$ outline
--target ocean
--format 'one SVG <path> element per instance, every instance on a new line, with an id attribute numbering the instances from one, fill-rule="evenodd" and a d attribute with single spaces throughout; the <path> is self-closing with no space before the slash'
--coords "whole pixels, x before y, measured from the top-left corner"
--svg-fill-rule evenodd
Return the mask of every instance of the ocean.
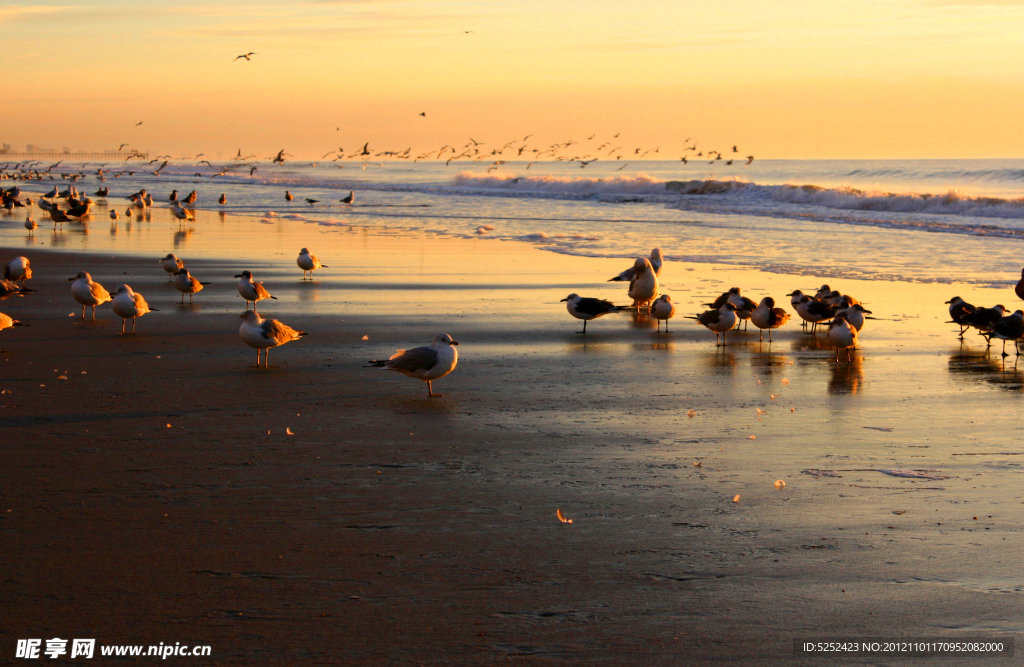
<path id="1" fill-rule="evenodd" d="M 1024 234 L 1024 160 L 755 160 L 750 164 L 737 156 L 736 162 L 596 161 L 583 168 L 576 162 L 452 162 L 289 162 L 275 166 L 263 161 L 253 173 L 238 163 L 171 164 L 157 177 L 150 172 L 157 164 L 106 164 L 109 207 L 121 208 L 130 193 L 146 187 L 157 201 L 165 201 L 171 190 L 199 192 L 197 207 L 329 227 L 371 226 L 526 242 L 552 252 L 593 257 L 634 257 L 660 246 L 669 260 L 748 266 L 769 271 L 832 278 L 854 278 L 922 282 L 959 282 L 1000 288 L 1017 281 L 1024 258 Z M 98 163 L 73 166 L 90 175 L 78 181 L 79 190 L 90 193 L 101 185 L 95 175 Z M 353 207 L 338 202 L 351 190 L 356 193 Z M 20 225 L 6 225 L 6 234 L 19 233 Z M 227 206 L 216 204 L 221 193 L 227 194 Z M 285 189 L 296 197 L 291 203 L 284 200 Z M 210 178 L 231 164 L 228 174 Z"/>

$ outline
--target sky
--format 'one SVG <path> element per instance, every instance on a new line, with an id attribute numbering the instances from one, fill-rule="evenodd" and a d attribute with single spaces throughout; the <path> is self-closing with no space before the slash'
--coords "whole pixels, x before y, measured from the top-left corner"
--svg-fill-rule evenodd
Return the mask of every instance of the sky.
<path id="1" fill-rule="evenodd" d="M 425 151 L 474 139 L 494 146 L 532 134 L 537 145 L 615 135 L 625 147 L 659 148 L 658 157 L 677 160 L 687 139 L 702 148 L 731 149 L 764 158 L 941 158 L 1022 157 L 1024 133 L 1018 131 L 1024 105 L 1024 0 L 342 0 L 48 0 L 14 3 L 0 1 L 1 64 L 9 80 L 0 113 L 0 142 L 95 150 L 128 146 L 151 152 L 231 158 L 238 149 L 267 156 L 283 148 L 298 159 L 314 159 L 340 147 L 351 153 L 368 141 L 373 149 Z M 251 61 L 233 59 L 253 50 Z"/>

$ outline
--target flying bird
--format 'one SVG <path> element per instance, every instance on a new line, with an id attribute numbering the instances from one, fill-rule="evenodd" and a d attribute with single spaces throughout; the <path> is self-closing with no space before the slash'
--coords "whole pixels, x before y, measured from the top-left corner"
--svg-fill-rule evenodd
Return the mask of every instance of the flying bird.
<path id="1" fill-rule="evenodd" d="M 252 60 L 251 59 L 250 56 L 252 55 L 256 55 L 256 53 L 254 52 L 249 52 L 249 53 L 238 55 L 234 60 L 236 61 L 243 58 L 248 61 Z"/>

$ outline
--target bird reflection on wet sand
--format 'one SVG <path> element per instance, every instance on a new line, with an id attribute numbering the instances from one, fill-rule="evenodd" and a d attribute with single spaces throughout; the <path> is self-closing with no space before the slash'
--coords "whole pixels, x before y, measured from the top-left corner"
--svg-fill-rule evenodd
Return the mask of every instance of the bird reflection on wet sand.
<path id="1" fill-rule="evenodd" d="M 1014 356 L 1004 359 L 996 355 L 992 355 L 987 352 L 977 352 L 973 353 L 965 349 L 961 349 L 951 354 L 948 363 L 949 373 L 955 378 L 970 381 L 987 383 L 1008 391 L 1024 391 L 1024 373 L 1020 369 Z"/>
<path id="2" fill-rule="evenodd" d="M 829 394 L 855 394 L 860 393 L 864 381 L 863 368 L 863 358 L 859 353 L 854 352 L 849 363 L 833 365 L 829 382 L 828 388 Z"/>

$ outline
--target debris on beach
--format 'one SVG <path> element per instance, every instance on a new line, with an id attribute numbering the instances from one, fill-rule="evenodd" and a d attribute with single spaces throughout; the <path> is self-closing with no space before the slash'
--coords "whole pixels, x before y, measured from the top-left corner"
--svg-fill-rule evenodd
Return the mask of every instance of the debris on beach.
<path id="1" fill-rule="evenodd" d="M 362 338 L 362 340 L 366 341 L 370 339 L 369 338 L 368 335 L 364 335 Z"/>
<path id="2" fill-rule="evenodd" d="M 570 519 L 567 519 L 564 515 L 560 508 L 556 508 L 556 515 L 558 519 L 561 523 L 572 524 L 574 520 Z"/>
<path id="3" fill-rule="evenodd" d="M 864 429 L 868 429 L 881 431 L 886 432 L 892 432 L 894 429 L 890 427 L 865 426 Z"/>
<path id="4" fill-rule="evenodd" d="M 766 411 L 759 408 L 756 408 L 757 412 L 758 415 L 765 414 L 766 412 Z"/>
<path id="5" fill-rule="evenodd" d="M 949 479 L 949 476 L 939 475 L 930 475 L 925 473 L 936 472 L 934 469 L 922 470 L 898 469 L 873 469 L 884 474 L 901 477 L 917 479 L 938 480 Z"/>
<path id="6" fill-rule="evenodd" d="M 734 503 L 738 503 L 740 500 L 740 495 L 738 494 L 734 496 L 732 500 Z"/>
<path id="7" fill-rule="evenodd" d="M 286 435 L 294 435 L 294 431 L 293 433 L 289 426 L 287 429 L 286 427 Z"/>
<path id="8" fill-rule="evenodd" d="M 781 384 L 784 385 L 788 385 L 789 383 L 789 382 L 788 378 L 784 378 L 781 380 Z"/>
<path id="9" fill-rule="evenodd" d="M 752 435 L 747 438 L 747 439 L 754 440 L 756 439 L 756 436 L 754 435 Z"/>
<path id="10" fill-rule="evenodd" d="M 894 510 L 893 509 L 892 514 L 897 515 L 901 515 L 906 513 L 908 511 L 904 510 Z"/>
<path id="11" fill-rule="evenodd" d="M 786 486 L 786 482 L 780 479 L 774 482 L 774 486 L 775 488 L 780 490 L 785 488 Z"/>
<path id="12" fill-rule="evenodd" d="M 811 475 L 815 477 L 834 477 L 838 478 L 842 476 L 835 471 L 831 470 L 815 469 L 806 469 L 801 471 L 803 474 L 807 474 Z"/>
<path id="13" fill-rule="evenodd" d="M 693 410 L 688 410 L 687 415 L 687 416 L 691 418 L 695 416 L 697 413 Z"/>

